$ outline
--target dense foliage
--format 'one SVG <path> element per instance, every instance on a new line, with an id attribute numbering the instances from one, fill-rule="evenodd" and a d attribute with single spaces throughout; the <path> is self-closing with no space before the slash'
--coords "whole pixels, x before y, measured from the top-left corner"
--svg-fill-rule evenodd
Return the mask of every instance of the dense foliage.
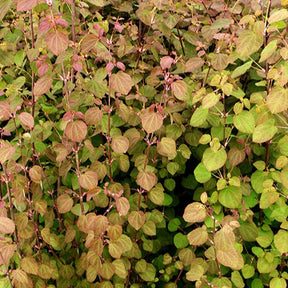
<path id="1" fill-rule="evenodd" d="M 1 125 L 0 156 L 1 169 L 0 188 L 0 287 L 62 287 L 94 287 L 109 288 L 166 287 L 220 287 L 285 288 L 288 277 L 287 259 L 288 251 L 288 134 L 288 89 L 287 0 L 214 0 L 106 0 L 0 0 L 0 121 Z"/>

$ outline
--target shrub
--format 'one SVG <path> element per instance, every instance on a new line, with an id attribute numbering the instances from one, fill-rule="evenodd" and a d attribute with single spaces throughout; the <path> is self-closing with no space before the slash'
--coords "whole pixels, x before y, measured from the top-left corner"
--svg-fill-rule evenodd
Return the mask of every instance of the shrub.
<path id="1" fill-rule="evenodd" d="M 287 202 L 288 180 L 288 91 L 287 1 L 232 1 L 144 0 L 139 1 L 103 0 L 2 0 L 0 7 L 1 32 L 0 59 L 1 76 L 0 87 L 0 116 L 1 126 L 0 161 L 1 165 L 0 242 L 1 287 L 99 287 L 104 288 L 173 287 L 286 287 L 288 242 Z"/>

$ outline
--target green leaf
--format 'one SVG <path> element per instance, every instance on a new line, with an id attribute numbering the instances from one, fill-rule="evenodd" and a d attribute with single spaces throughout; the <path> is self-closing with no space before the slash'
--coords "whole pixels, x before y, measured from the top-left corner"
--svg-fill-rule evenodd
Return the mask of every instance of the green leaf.
<path id="1" fill-rule="evenodd" d="M 185 207 L 183 217 L 185 221 L 189 223 L 202 222 L 207 218 L 206 208 L 205 205 L 202 204 L 198 202 L 194 202 Z"/>
<path id="2" fill-rule="evenodd" d="M 137 273 L 144 273 L 146 271 L 147 267 L 147 263 L 145 259 L 142 259 L 138 261 L 137 262 L 135 266 L 135 269 Z"/>
<path id="3" fill-rule="evenodd" d="M 272 278 L 269 284 L 270 286 L 268 287 L 273 288 L 286 288 L 287 286 L 286 280 L 284 278 L 280 278 L 276 277 L 277 278 Z"/>
<path id="4" fill-rule="evenodd" d="M 176 232 L 181 224 L 181 222 L 179 218 L 174 218 L 172 219 L 168 222 L 168 226 L 167 227 L 170 232 Z"/>
<path id="5" fill-rule="evenodd" d="M 269 119 L 263 123 L 258 125 L 255 129 L 253 134 L 252 141 L 258 143 L 262 143 L 267 141 L 273 138 L 273 137 L 276 133 L 278 131 L 277 127 L 274 126 L 274 121 L 273 119 Z"/>
<path id="6" fill-rule="evenodd" d="M 142 230 L 146 235 L 151 236 L 155 236 L 156 234 L 156 226 L 154 222 L 150 220 L 148 220 L 148 222 L 147 220 L 143 226 L 142 225 Z"/>
<path id="7" fill-rule="evenodd" d="M 219 201 L 224 207 L 231 208 L 237 208 L 241 203 L 242 196 L 242 192 L 240 187 L 232 186 L 227 186 L 227 187 L 220 191 L 219 194 Z"/>
<path id="8" fill-rule="evenodd" d="M 195 110 L 190 120 L 190 125 L 193 127 L 200 127 L 206 120 L 208 116 L 209 112 L 209 110 L 207 109 L 205 109 L 201 106 Z"/>
<path id="9" fill-rule="evenodd" d="M 149 193 L 148 196 L 151 201 L 152 202 L 157 205 L 162 205 L 164 201 L 164 190 L 161 184 L 157 184 Z"/>
<path id="10" fill-rule="evenodd" d="M 199 280 L 204 275 L 205 271 L 202 265 L 195 263 L 193 263 L 190 268 L 190 270 L 186 273 L 186 277 L 188 281 L 192 281 L 193 282 Z"/>
<path id="11" fill-rule="evenodd" d="M 204 152 L 202 160 L 204 165 L 208 171 L 211 171 L 216 170 L 224 166 L 227 159 L 227 155 L 225 150 L 223 149 L 217 150 L 219 151 L 214 151 L 210 148 L 207 148 Z"/>
<path id="12" fill-rule="evenodd" d="M 273 55 L 277 48 L 277 40 L 272 40 L 274 41 L 269 42 L 269 44 L 262 50 L 260 60 L 259 58 L 259 62 L 261 62 L 265 61 L 270 57 Z"/>
<path id="13" fill-rule="evenodd" d="M 146 218 L 146 217 L 143 211 L 132 211 L 128 216 L 128 221 L 131 226 L 136 230 L 138 230 L 144 225 Z"/>
<path id="14" fill-rule="evenodd" d="M 236 50 L 240 57 L 245 57 L 249 56 L 259 50 L 263 43 L 263 35 L 259 35 L 250 30 L 244 30 L 240 35 L 236 42 Z M 250 43 L 249 44 L 249 45 L 246 44 Z"/>
<path id="15" fill-rule="evenodd" d="M 241 235 L 244 241 L 250 242 L 254 242 L 258 236 L 258 229 L 255 223 L 242 223 L 239 228 L 238 228 Z"/>
<path id="16" fill-rule="evenodd" d="M 130 91 L 132 89 L 133 83 L 132 79 L 130 75 L 122 71 L 120 71 L 115 74 L 112 74 L 110 78 L 111 88 L 120 93 L 124 95 L 127 95 Z"/>
<path id="17" fill-rule="evenodd" d="M 156 273 L 156 269 L 152 264 L 148 263 L 147 262 L 147 266 L 145 272 L 139 274 L 139 275 L 143 281 L 149 282 L 154 281 Z"/>
<path id="18" fill-rule="evenodd" d="M 272 262 L 267 260 L 266 257 L 262 257 L 264 256 L 260 257 L 259 257 L 257 261 L 257 268 L 259 272 L 259 273 L 263 273 L 266 274 L 271 272 L 275 270 L 279 263 L 278 264 L 278 259 L 275 257 L 272 261 Z"/>
<path id="19" fill-rule="evenodd" d="M 244 64 L 238 67 L 234 70 L 233 71 L 231 75 L 232 78 L 236 78 L 246 73 L 250 68 L 253 62 L 254 61 L 249 61 Z M 246 46 L 250 46 L 248 45 L 246 44 Z"/>
<path id="20" fill-rule="evenodd" d="M 173 239 L 174 244 L 176 248 L 180 249 L 184 248 L 189 245 L 189 243 L 186 235 L 183 234 L 179 232 L 179 233 L 176 234 Z"/>
<path id="21" fill-rule="evenodd" d="M 245 286 L 245 284 L 242 277 L 241 278 L 241 274 L 237 271 L 233 271 L 231 274 L 231 280 L 236 287 L 239 288 L 244 288 Z"/>
<path id="22" fill-rule="evenodd" d="M 13 0 L 2 0 L 0 4 L 0 21 L 2 21 L 2 20 L 10 8 L 12 4 Z"/>
<path id="23" fill-rule="evenodd" d="M 21 268 L 27 273 L 31 274 L 36 275 L 38 274 L 39 266 L 36 260 L 32 256 L 28 256 L 21 259 Z"/>
<path id="24" fill-rule="evenodd" d="M 201 162 L 200 162 L 195 169 L 194 172 L 195 179 L 200 183 L 204 183 L 208 182 L 211 178 L 211 172 L 207 170 L 203 163 Z"/>
<path id="25" fill-rule="evenodd" d="M 242 274 L 245 279 L 248 279 L 253 277 L 255 273 L 255 269 L 254 266 L 247 264 L 245 264 L 243 268 L 241 270 Z"/>
<path id="26" fill-rule="evenodd" d="M 204 109 L 208 109 L 214 106 L 219 102 L 219 98 L 220 98 L 219 94 L 214 94 L 216 93 L 212 92 L 208 94 L 202 99 L 202 108 Z"/>
<path id="27" fill-rule="evenodd" d="M 277 11 L 272 11 L 271 15 L 268 20 L 269 24 L 270 24 L 280 21 L 284 20 L 288 18 L 288 13 L 287 9 L 281 9 Z"/>
<path id="28" fill-rule="evenodd" d="M 276 235 L 274 237 L 274 243 L 277 249 L 281 254 L 286 253 L 288 252 L 288 231 L 286 231 L 282 229 L 280 229 Z"/>
<path id="29" fill-rule="evenodd" d="M 176 148 L 176 141 L 171 138 L 166 137 L 162 137 L 160 142 L 158 142 L 157 147 L 157 152 L 161 155 L 167 157 L 169 157 L 169 159 L 174 159 L 177 153 Z"/>
<path id="30" fill-rule="evenodd" d="M 288 109 L 288 90 L 282 87 L 278 86 L 276 86 L 271 89 L 266 99 L 266 102 L 267 106 L 269 109 L 273 114 L 282 112 Z"/>

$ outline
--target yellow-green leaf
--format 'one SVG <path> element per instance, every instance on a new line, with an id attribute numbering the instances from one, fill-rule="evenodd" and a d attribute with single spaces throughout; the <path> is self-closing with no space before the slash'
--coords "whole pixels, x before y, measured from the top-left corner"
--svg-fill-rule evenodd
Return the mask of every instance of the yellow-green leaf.
<path id="1" fill-rule="evenodd" d="M 207 217 L 206 209 L 205 205 L 202 204 L 198 202 L 194 202 L 185 207 L 183 217 L 186 222 L 190 223 L 203 222 Z"/>
<path id="2" fill-rule="evenodd" d="M 132 79 L 130 75 L 122 71 L 120 71 L 115 74 L 112 74 L 110 78 L 111 84 L 111 88 L 120 93 L 124 95 L 127 95 L 130 91 L 133 85 Z"/>
<path id="3" fill-rule="evenodd" d="M 207 170 L 210 171 L 216 170 L 220 168 L 225 164 L 227 157 L 226 151 L 223 149 L 217 150 L 219 151 L 214 151 L 210 148 L 207 148 L 204 152 L 202 160 Z"/>
<path id="4" fill-rule="evenodd" d="M 279 113 L 288 109 L 288 90 L 282 87 L 278 86 L 274 87 L 273 87 L 269 93 L 266 99 L 266 103 L 269 109 L 273 114 L 278 113 Z"/>

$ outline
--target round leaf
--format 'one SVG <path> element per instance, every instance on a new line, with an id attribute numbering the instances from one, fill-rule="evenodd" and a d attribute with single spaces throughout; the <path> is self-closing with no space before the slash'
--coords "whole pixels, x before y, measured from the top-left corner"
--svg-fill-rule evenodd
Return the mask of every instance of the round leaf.
<path id="1" fill-rule="evenodd" d="M 64 213 L 62 214 L 69 212 L 72 208 L 74 203 L 72 198 L 67 194 L 61 194 L 57 199 L 57 206 L 59 213 Z"/>
<path id="2" fill-rule="evenodd" d="M 148 133 L 152 133 L 156 131 L 162 127 L 163 123 L 163 120 L 162 115 L 156 112 L 150 112 L 148 111 L 143 114 L 141 118 L 143 129 Z"/>
<path id="3" fill-rule="evenodd" d="M 125 95 L 127 95 L 130 91 L 133 85 L 132 79 L 130 75 L 122 71 L 117 72 L 119 73 L 113 74 L 112 74 L 110 78 L 112 90 L 113 88 L 115 91 Z"/>
<path id="4" fill-rule="evenodd" d="M 131 226 L 136 230 L 138 230 L 144 225 L 146 218 L 146 217 L 143 211 L 132 211 L 128 216 L 128 221 Z"/>
<path id="5" fill-rule="evenodd" d="M 68 47 L 69 43 L 69 39 L 67 34 L 61 31 L 57 30 L 51 30 L 47 35 L 45 40 L 48 48 L 50 50 L 57 56 L 64 52 Z"/>
<path id="6" fill-rule="evenodd" d="M 0 234 L 9 234 L 14 232 L 15 230 L 15 226 L 14 222 L 10 219 L 9 218 L 0 216 Z"/>
<path id="7" fill-rule="evenodd" d="M 228 186 L 219 192 L 219 201 L 224 207 L 231 208 L 237 208 L 241 203 L 242 196 L 242 192 L 240 187 L 232 186 Z"/>
<path id="8" fill-rule="evenodd" d="M 87 134 L 87 125 L 81 120 L 75 120 L 77 121 L 70 122 L 66 125 L 65 130 L 65 134 L 67 137 L 69 139 L 75 142 L 82 142 L 85 138 Z"/>
<path id="9" fill-rule="evenodd" d="M 21 123 L 31 129 L 34 127 L 34 119 L 32 115 L 26 112 L 23 112 L 19 114 L 18 117 Z"/>
<path id="10" fill-rule="evenodd" d="M 126 153 L 129 147 L 129 142 L 128 138 L 127 138 L 123 136 L 119 135 L 112 139 L 111 146 L 113 150 L 117 153 Z"/>
<path id="11" fill-rule="evenodd" d="M 235 126 L 240 132 L 247 133 L 253 133 L 255 126 L 255 120 L 253 114 L 249 111 L 243 111 L 238 114 L 239 115 L 234 116 L 233 121 L 233 122 Z"/>
<path id="12" fill-rule="evenodd" d="M 208 239 L 208 234 L 206 229 L 201 227 L 202 228 L 197 228 L 188 233 L 187 237 L 190 245 L 199 245 L 199 246 L 204 244 Z"/>
<path id="13" fill-rule="evenodd" d="M 136 181 L 139 186 L 144 189 L 148 191 L 150 191 L 156 184 L 158 180 L 158 179 L 154 173 L 150 171 L 140 171 L 137 176 L 137 177 Z"/>
<path id="14" fill-rule="evenodd" d="M 277 127 L 274 126 L 274 120 L 272 119 L 270 119 L 264 122 L 264 123 L 257 125 L 254 131 L 252 141 L 258 143 L 262 143 L 267 141 L 271 139 L 275 135 L 278 130 Z"/>
<path id="15" fill-rule="evenodd" d="M 88 171 L 79 176 L 79 183 L 82 188 L 89 190 L 94 188 L 97 187 L 98 181 L 98 176 L 96 172 L 92 171 Z"/>
<path id="16" fill-rule="evenodd" d="M 226 151 L 223 149 L 221 149 L 215 152 L 211 148 L 207 148 L 204 152 L 202 160 L 204 165 L 208 171 L 211 171 L 216 170 L 220 168 L 225 165 L 225 164 L 227 157 Z"/>
<path id="17" fill-rule="evenodd" d="M 185 221 L 189 223 L 202 222 L 206 219 L 207 216 L 206 211 L 206 206 L 198 202 L 195 202 L 190 204 L 185 208 L 183 217 Z"/>

